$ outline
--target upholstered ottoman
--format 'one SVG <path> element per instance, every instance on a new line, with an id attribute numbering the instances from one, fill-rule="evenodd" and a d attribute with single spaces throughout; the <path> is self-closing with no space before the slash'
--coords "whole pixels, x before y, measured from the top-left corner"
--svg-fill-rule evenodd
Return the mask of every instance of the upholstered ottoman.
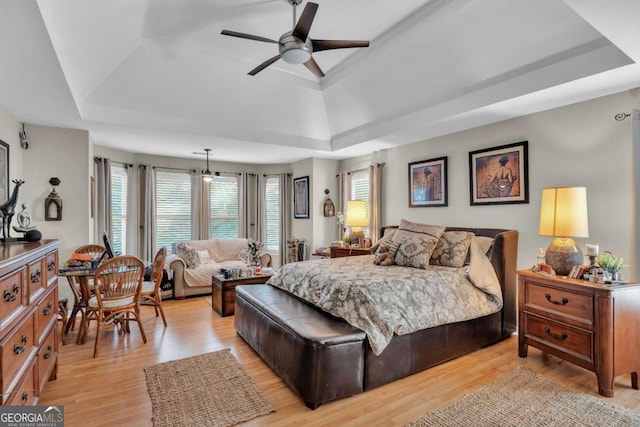
<path id="1" fill-rule="evenodd" d="M 309 408 L 315 409 L 322 403 L 363 392 L 365 333 L 341 320 L 330 317 L 303 301 L 281 290 L 268 285 L 236 286 L 236 303 L 234 324 L 237 332 L 285 382 L 290 388 L 300 396 Z"/>

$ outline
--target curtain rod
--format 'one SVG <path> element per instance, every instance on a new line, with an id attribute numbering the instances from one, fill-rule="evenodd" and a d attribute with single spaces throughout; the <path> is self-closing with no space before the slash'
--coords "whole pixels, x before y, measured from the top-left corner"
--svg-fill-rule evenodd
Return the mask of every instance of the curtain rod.
<path id="1" fill-rule="evenodd" d="M 114 163 L 122 165 L 126 167 L 133 167 L 134 165 L 132 164 L 106 158 L 98 157 L 94 157 L 94 162 L 97 163 L 101 162 L 103 160 L 110 160 L 111 163 Z"/>
<path id="2" fill-rule="evenodd" d="M 191 173 L 195 173 L 198 171 L 195 169 L 188 169 L 171 167 L 161 166 L 155 166 L 151 165 L 153 169 L 158 169 L 171 170 L 182 171 Z M 147 165 L 143 164 L 137 165 L 141 168 L 146 168 Z"/>

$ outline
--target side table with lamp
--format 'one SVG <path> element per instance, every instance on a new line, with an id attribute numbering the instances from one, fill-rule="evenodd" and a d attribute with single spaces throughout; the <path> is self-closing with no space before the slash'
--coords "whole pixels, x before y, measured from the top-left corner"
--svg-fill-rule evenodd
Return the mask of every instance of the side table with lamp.
<path id="1" fill-rule="evenodd" d="M 584 256 L 571 237 L 588 237 L 586 188 L 582 187 L 543 188 L 539 235 L 556 237 L 547 250 L 544 261 L 552 267 L 557 275 L 540 274 L 536 270 L 518 270 L 518 352 L 520 357 L 527 357 L 529 345 L 533 347 L 594 372 L 597 378 L 599 394 L 613 398 L 615 377 L 622 374 L 631 374 L 631 386 L 638 391 L 638 373 L 640 369 L 640 330 L 637 326 L 640 319 L 640 283 L 615 285 L 599 283 L 566 277 L 574 267 L 584 264 Z M 585 250 L 593 263 L 598 253 L 597 245 L 589 245 Z"/>

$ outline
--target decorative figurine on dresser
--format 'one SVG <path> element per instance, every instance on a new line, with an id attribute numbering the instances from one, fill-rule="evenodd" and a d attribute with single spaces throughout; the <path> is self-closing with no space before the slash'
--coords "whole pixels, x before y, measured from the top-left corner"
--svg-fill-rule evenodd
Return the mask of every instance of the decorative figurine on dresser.
<path id="1" fill-rule="evenodd" d="M 19 190 L 20 186 L 26 181 L 15 179 L 12 181 L 15 185 L 13 191 L 9 199 L 0 205 L 0 215 L 2 215 L 2 230 L 3 236 L 0 241 L 5 243 L 10 242 L 14 242 L 18 239 L 10 237 L 10 225 L 15 212 L 15 208 L 17 203 Z"/>

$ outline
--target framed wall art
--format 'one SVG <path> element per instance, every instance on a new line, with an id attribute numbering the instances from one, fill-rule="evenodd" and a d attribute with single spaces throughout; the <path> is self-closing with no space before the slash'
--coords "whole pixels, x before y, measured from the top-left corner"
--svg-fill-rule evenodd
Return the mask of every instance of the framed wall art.
<path id="1" fill-rule="evenodd" d="M 293 182 L 294 190 L 294 218 L 309 218 L 309 176 L 304 176 L 306 177 L 294 178 Z"/>
<path id="2" fill-rule="evenodd" d="M 447 171 L 447 156 L 443 157 L 409 163 L 408 168 L 409 194 L 409 207 L 433 207 L 448 206 Z"/>
<path id="3" fill-rule="evenodd" d="M 470 184 L 470 205 L 529 203 L 528 176 L 528 141 L 516 143 L 469 152 Z"/>
<path id="4" fill-rule="evenodd" d="M 4 203 L 9 197 L 9 145 L 0 139 L 0 203 Z"/>

